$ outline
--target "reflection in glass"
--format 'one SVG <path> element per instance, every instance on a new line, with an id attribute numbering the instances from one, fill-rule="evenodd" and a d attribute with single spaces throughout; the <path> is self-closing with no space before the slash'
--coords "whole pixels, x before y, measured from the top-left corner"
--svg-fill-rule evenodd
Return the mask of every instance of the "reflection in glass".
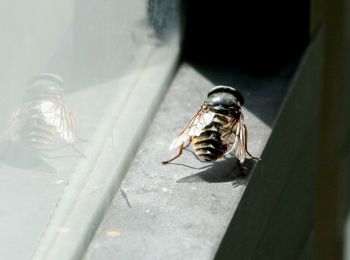
<path id="1" fill-rule="evenodd" d="M 121 117 L 128 119 L 129 104 L 134 104 L 135 112 L 146 111 L 147 100 L 155 100 L 155 94 L 164 90 L 160 86 L 169 78 L 170 70 L 174 68 L 178 56 L 180 39 L 178 10 L 179 0 L 168 1 L 156 0 L 101 0 L 26 1 L 0 1 L 0 26 L 2 30 L 2 40 L 0 44 L 0 95 L 2 112 L 0 116 L 0 205 L 0 241 L 3 246 L 0 250 L 0 259 L 27 259 L 32 255 L 52 224 L 64 198 L 73 200 L 96 169 L 100 177 L 103 172 L 95 168 L 102 167 L 108 177 L 125 157 L 130 146 L 124 143 L 136 137 L 137 126 L 119 121 Z M 108 147 L 113 129 L 118 134 L 114 136 L 115 148 L 109 154 L 109 161 L 104 161 L 103 153 Z M 131 125 L 122 138 L 116 137 L 124 126 Z M 141 115 L 138 121 L 143 123 Z"/>
<path id="2" fill-rule="evenodd" d="M 45 73 L 39 75 L 32 81 L 24 98 L 23 101 L 14 114 L 11 119 L 10 132 L 11 141 L 20 143 L 34 149 L 41 150 L 46 148 L 55 141 L 62 140 L 68 144 L 73 144 L 76 140 L 76 129 L 74 120 L 72 114 L 67 108 L 64 102 L 63 95 L 64 90 L 62 87 L 63 81 L 61 77 L 55 74 Z"/>
<path id="3" fill-rule="evenodd" d="M 29 168 L 38 165 L 46 165 L 46 169 L 53 170 L 42 159 L 50 151 L 58 150 L 67 144 L 74 145 L 77 137 L 75 121 L 72 114 L 67 107 L 64 101 L 63 79 L 59 75 L 51 73 L 41 73 L 31 81 L 21 103 L 11 117 L 9 125 L 5 130 L 2 136 L 0 145 L 6 148 L 0 156 L 1 160 L 9 165 L 21 168 L 26 165 Z M 22 154 L 20 161 L 17 155 Z M 11 163 L 11 156 L 13 159 Z"/>

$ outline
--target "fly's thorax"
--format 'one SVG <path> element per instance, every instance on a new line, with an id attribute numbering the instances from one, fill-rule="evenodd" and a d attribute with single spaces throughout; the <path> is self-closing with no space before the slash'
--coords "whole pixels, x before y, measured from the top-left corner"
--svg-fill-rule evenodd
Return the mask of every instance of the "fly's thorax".
<path id="1" fill-rule="evenodd" d="M 25 99 L 27 100 L 31 100 L 36 101 L 34 100 L 53 99 L 58 99 L 62 97 L 64 92 L 64 90 L 62 86 L 63 84 L 63 79 L 58 75 L 51 73 L 41 73 L 32 79 L 29 85 L 26 95 Z"/>
<path id="2" fill-rule="evenodd" d="M 231 96 L 231 101 L 229 100 L 226 101 L 232 102 L 232 97 L 235 103 L 239 105 L 240 107 L 244 105 L 244 99 L 241 93 L 233 87 L 231 86 L 217 86 L 215 87 L 209 91 L 208 95 L 208 99 L 215 96 L 217 94 L 228 94 L 225 96 Z M 228 103 L 227 105 L 229 105 Z"/>
<path id="3" fill-rule="evenodd" d="M 241 116 L 242 112 L 240 107 L 235 105 L 227 106 L 225 106 L 221 104 L 211 105 L 208 102 L 208 106 L 210 109 L 210 111 L 215 112 L 213 113 L 218 114 L 231 117 L 238 120 Z"/>
<path id="4" fill-rule="evenodd" d="M 229 86 L 217 86 L 208 93 L 208 97 L 206 103 L 209 108 L 216 113 L 225 115 L 229 115 L 237 119 L 239 119 L 241 112 L 241 108 L 244 103 L 244 99 L 242 95 L 234 88 Z"/>

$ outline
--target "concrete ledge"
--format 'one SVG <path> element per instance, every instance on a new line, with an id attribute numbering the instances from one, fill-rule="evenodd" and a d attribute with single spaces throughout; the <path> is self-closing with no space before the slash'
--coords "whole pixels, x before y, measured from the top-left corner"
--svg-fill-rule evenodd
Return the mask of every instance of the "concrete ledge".
<path id="1" fill-rule="evenodd" d="M 260 156 L 271 133 L 271 126 L 286 92 L 290 78 L 290 67 L 273 77 L 250 77 L 239 72 L 228 71 L 222 74 L 218 81 L 210 82 L 207 78 L 217 75 L 216 71 L 204 69 L 195 70 L 192 65 L 184 64 L 179 71 L 168 92 L 128 172 L 87 252 L 86 259 L 209 259 L 213 258 L 244 191 L 248 180 L 236 177 L 240 173 L 236 166 L 235 160 L 231 158 L 212 164 L 201 163 L 188 151 L 174 163 L 166 166 L 160 164 L 160 161 L 170 158 L 176 151 L 168 151 L 169 144 L 205 99 L 209 89 L 218 84 L 233 84 L 244 94 L 248 106 L 243 110 L 249 131 L 249 150 L 255 155 Z M 259 111 L 265 115 L 263 120 L 251 111 Z M 246 166 L 251 169 L 255 166 L 249 160 Z"/>

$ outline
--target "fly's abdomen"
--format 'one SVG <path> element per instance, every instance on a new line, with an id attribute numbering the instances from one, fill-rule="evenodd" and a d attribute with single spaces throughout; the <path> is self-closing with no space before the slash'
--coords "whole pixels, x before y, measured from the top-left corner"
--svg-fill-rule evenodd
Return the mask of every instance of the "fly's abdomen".
<path id="1" fill-rule="evenodd" d="M 37 149 L 44 147 L 49 144 L 54 137 L 56 133 L 56 129 L 52 126 L 46 124 L 42 119 L 38 118 L 30 118 L 30 120 L 27 120 L 25 125 L 22 128 L 19 133 L 20 140 L 24 143 L 25 143 L 31 147 Z"/>
<path id="2" fill-rule="evenodd" d="M 201 161 L 211 162 L 216 160 L 223 156 L 227 149 L 227 147 L 222 144 L 221 137 L 220 129 L 222 128 L 223 123 L 218 120 L 214 121 L 215 119 L 210 124 L 204 127 L 200 135 L 193 138 L 193 143 L 196 154 Z"/>

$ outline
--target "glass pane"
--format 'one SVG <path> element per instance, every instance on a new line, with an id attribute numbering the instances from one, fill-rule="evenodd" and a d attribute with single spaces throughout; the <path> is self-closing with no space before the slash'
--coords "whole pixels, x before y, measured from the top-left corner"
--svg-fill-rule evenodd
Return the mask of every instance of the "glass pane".
<path id="1" fill-rule="evenodd" d="M 179 50 L 179 18 L 178 1 L 142 0 L 96 0 L 84 1 L 80 0 L 26 1 L 0 1 L 0 21 L 2 36 L 0 43 L 0 86 L 1 106 L 0 125 L 2 130 L 0 138 L 0 229 L 0 259 L 24 259 L 32 255 L 69 184 L 72 177 L 89 172 L 93 166 L 106 142 L 118 143 L 113 124 L 118 120 L 118 115 L 127 108 L 130 100 L 141 95 L 137 88 L 144 74 L 156 74 L 159 68 L 166 66 L 175 61 Z M 158 82 L 141 82 L 152 86 Z M 111 164 L 116 163 L 119 158 L 117 154 Z M 158 79 L 167 75 L 157 74 Z M 57 232 L 67 232 L 64 228 Z"/>

